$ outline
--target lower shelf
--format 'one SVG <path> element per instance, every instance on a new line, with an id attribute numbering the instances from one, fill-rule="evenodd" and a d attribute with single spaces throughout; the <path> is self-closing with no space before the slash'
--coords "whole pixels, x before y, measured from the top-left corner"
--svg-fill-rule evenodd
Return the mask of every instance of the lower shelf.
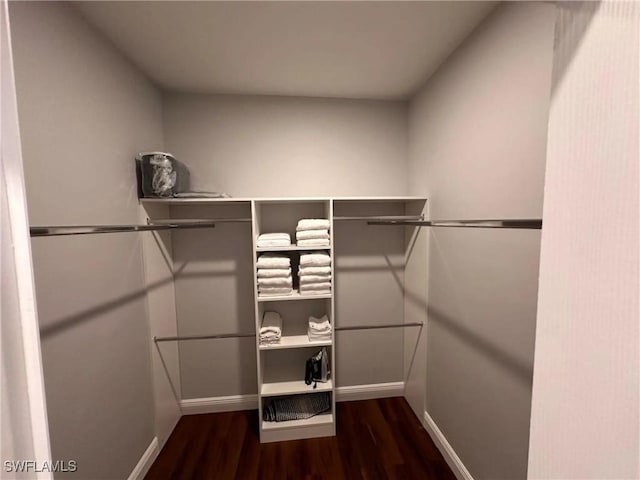
<path id="1" fill-rule="evenodd" d="M 262 421 L 262 429 L 266 431 L 290 428 L 306 427 L 310 426 L 332 424 L 333 422 L 333 416 L 330 412 L 326 412 L 307 419 L 299 420 L 293 420 L 282 422 L 272 422 Z"/>
<path id="2" fill-rule="evenodd" d="M 296 394 L 325 392 L 332 391 L 333 387 L 332 381 L 330 380 L 325 383 L 318 382 L 316 387 L 314 390 L 313 385 L 306 385 L 303 380 L 299 380 L 295 381 L 281 382 L 263 383 L 261 390 L 261 396 L 279 396 Z"/>
<path id="3" fill-rule="evenodd" d="M 304 420 L 295 420 L 284 422 L 269 422 L 261 421 L 261 443 L 266 443 L 291 440 L 335 436 L 335 427 L 334 416 L 330 411 Z"/>

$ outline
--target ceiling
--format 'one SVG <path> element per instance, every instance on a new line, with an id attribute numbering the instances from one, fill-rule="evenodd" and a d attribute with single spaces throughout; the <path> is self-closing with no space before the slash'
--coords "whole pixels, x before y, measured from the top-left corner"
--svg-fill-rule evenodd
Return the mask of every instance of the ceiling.
<path id="1" fill-rule="evenodd" d="M 74 3 L 88 21 L 98 28 L 135 64 L 163 89 L 174 91 L 390 99 L 404 99 L 412 95 L 497 3 L 480 1 L 462 2 L 327 2 L 322 1 L 274 2 L 194 2 L 182 1 L 134 2 L 87 1 Z"/>

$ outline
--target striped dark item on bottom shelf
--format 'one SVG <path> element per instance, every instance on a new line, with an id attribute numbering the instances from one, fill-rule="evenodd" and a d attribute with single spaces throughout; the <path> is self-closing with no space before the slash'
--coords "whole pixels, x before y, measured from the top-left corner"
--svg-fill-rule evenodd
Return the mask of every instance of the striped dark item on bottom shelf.
<path id="1" fill-rule="evenodd" d="M 277 422 L 293 420 L 300 420 L 309 418 L 331 409 L 330 393 L 322 393 L 307 394 L 288 397 L 276 398 L 270 401 L 265 407 L 263 411 L 263 421 L 273 421 Z"/>

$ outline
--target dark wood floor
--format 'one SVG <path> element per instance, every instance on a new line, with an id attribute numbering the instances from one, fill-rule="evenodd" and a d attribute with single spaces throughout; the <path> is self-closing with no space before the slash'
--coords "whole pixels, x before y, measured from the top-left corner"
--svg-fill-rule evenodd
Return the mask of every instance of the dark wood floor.
<path id="1" fill-rule="evenodd" d="M 402 396 L 394 398 L 337 403 L 337 437 L 332 437 L 263 444 L 259 444 L 257 411 L 247 411 L 183 416 L 145 478 L 151 480 L 174 479 L 254 479 L 267 480 L 300 479 L 317 480 L 396 479 L 455 480 L 454 475 Z"/>

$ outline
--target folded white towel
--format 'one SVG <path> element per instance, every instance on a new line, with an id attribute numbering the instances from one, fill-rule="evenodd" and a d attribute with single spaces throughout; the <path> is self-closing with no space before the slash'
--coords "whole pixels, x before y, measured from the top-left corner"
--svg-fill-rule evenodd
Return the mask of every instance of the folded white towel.
<path id="1" fill-rule="evenodd" d="M 327 282 L 318 283 L 300 284 L 300 293 L 306 292 L 325 291 L 331 291 L 331 283 Z"/>
<path id="2" fill-rule="evenodd" d="M 279 232 L 277 233 L 265 233 L 261 234 L 258 236 L 258 240 L 276 240 L 281 239 L 290 240 L 290 233 Z"/>
<path id="3" fill-rule="evenodd" d="M 257 271 L 257 276 L 260 278 L 284 278 L 292 275 L 291 268 L 283 269 L 271 269 L 259 268 Z"/>
<path id="4" fill-rule="evenodd" d="M 332 328 L 327 315 L 322 316 L 324 317 L 318 318 L 311 316 L 309 318 L 309 331 L 312 331 L 316 333 L 320 333 L 331 332 Z"/>
<path id="5" fill-rule="evenodd" d="M 259 287 L 259 296 L 281 296 L 292 295 L 293 289 L 289 287 Z"/>
<path id="6" fill-rule="evenodd" d="M 260 331 L 260 334 L 264 334 L 269 332 L 277 334 L 281 334 L 282 328 L 282 319 L 281 315 L 277 312 L 273 311 L 266 311 L 263 315 Z"/>
<path id="7" fill-rule="evenodd" d="M 320 296 L 328 295 L 332 294 L 330 289 L 325 289 L 327 290 L 313 290 L 301 291 L 301 295 L 305 297 L 309 297 Z"/>
<path id="8" fill-rule="evenodd" d="M 300 284 L 318 283 L 331 282 L 331 275 L 329 274 L 327 275 L 300 275 L 299 280 L 300 278 Z"/>
<path id="9" fill-rule="evenodd" d="M 322 246 L 330 246 L 330 240 L 328 239 L 307 239 L 305 240 L 299 240 L 297 241 L 297 245 L 301 247 Z"/>
<path id="10" fill-rule="evenodd" d="M 322 229 L 320 230 L 308 230 L 300 231 L 296 232 L 296 240 L 317 239 L 329 239 L 330 237 L 327 229 Z"/>
<path id="11" fill-rule="evenodd" d="M 257 261 L 256 266 L 259 268 L 285 269 L 290 267 L 291 262 L 290 258 L 284 255 L 273 254 L 271 253 L 267 253 L 260 256 Z"/>
<path id="12" fill-rule="evenodd" d="M 286 239 L 275 239 L 271 240 L 258 240 L 257 243 L 257 247 L 261 248 L 276 247 L 286 247 L 291 246 L 291 241 Z"/>
<path id="13" fill-rule="evenodd" d="M 331 339 L 331 333 L 325 334 L 326 333 L 321 334 L 317 334 L 309 332 L 308 335 L 309 341 L 311 342 L 330 341 Z"/>
<path id="14" fill-rule="evenodd" d="M 331 266 L 325 266 L 317 267 L 309 266 L 307 267 L 300 267 L 298 271 L 298 276 L 309 275 L 327 275 L 331 273 Z"/>
<path id="15" fill-rule="evenodd" d="M 281 339 L 281 337 L 280 336 L 276 337 L 264 337 L 264 339 L 261 335 L 260 340 L 260 344 L 267 345 L 280 343 Z M 315 338 L 312 340 L 311 338 L 308 340 L 313 341 L 321 341 L 325 339 L 315 339 Z"/>
<path id="16" fill-rule="evenodd" d="M 306 254 L 300 254 L 300 266 L 303 267 L 312 266 L 316 267 L 323 266 L 331 266 L 331 259 L 328 253 L 308 253 Z"/>
<path id="17" fill-rule="evenodd" d="M 328 219 L 302 219 L 298 221 L 296 231 L 311 230 L 326 229 L 327 231 L 330 227 L 330 223 Z"/>
<path id="18" fill-rule="evenodd" d="M 258 277 L 258 287 L 292 287 L 292 276 L 287 277 L 280 277 L 264 278 Z"/>

